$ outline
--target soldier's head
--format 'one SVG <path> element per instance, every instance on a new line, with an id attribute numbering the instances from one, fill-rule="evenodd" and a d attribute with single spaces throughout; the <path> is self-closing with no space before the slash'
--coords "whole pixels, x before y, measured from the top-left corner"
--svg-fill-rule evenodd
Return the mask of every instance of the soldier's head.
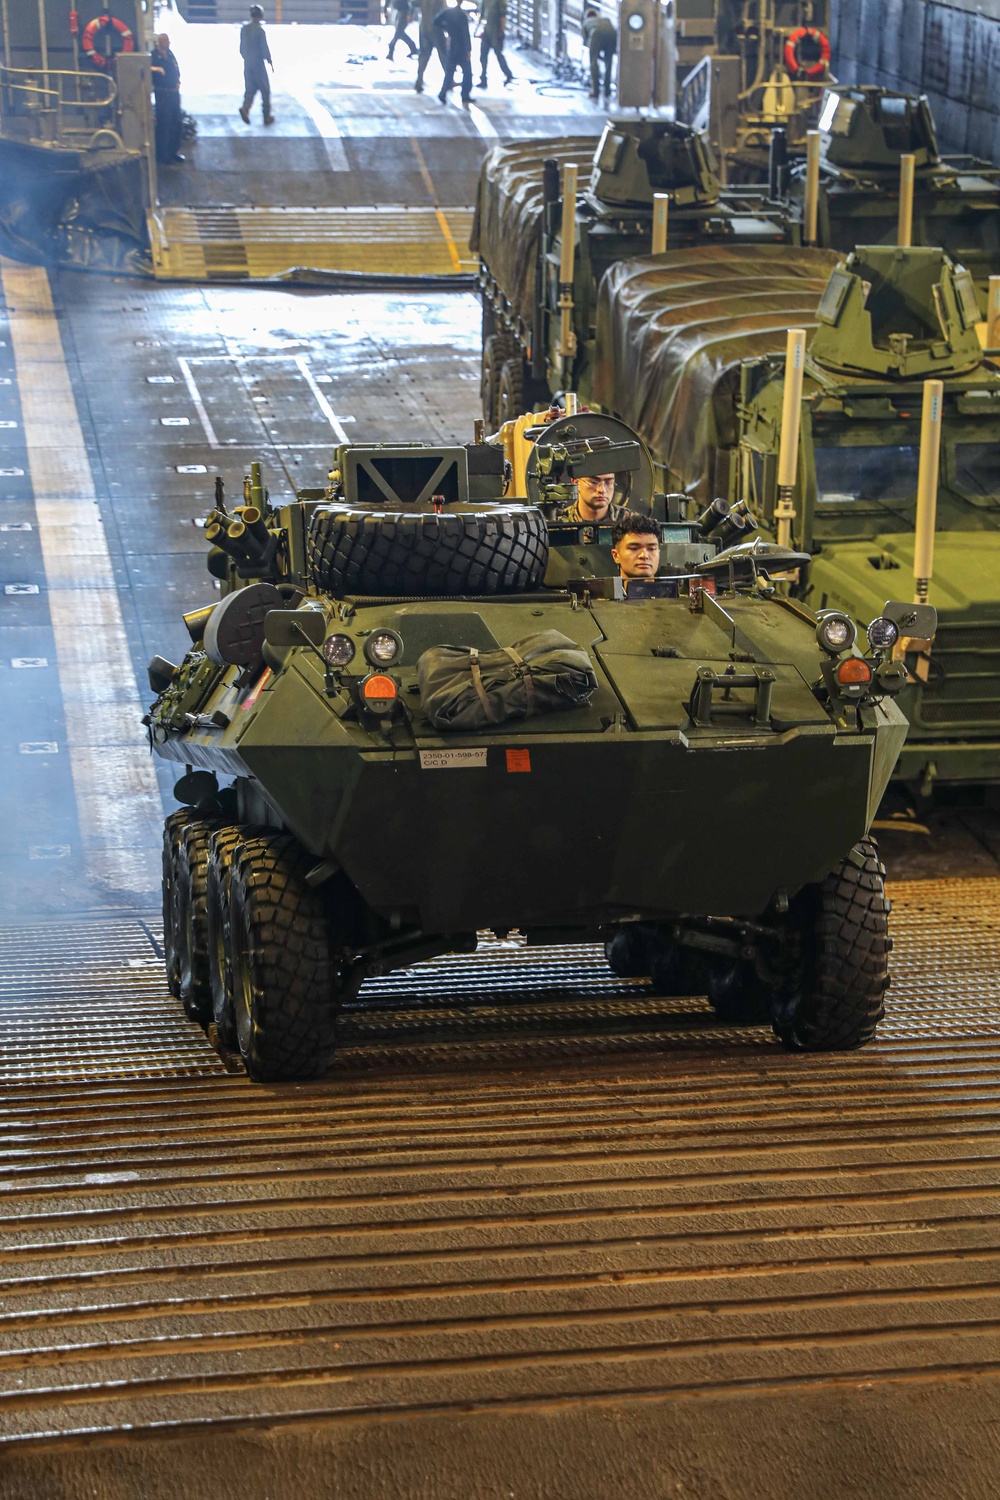
<path id="1" fill-rule="evenodd" d="M 264 13 L 261 5 L 251 5 L 249 14 L 251 19 L 260 21 L 263 20 Z"/>
<path id="2" fill-rule="evenodd" d="M 660 561 L 659 525 L 652 517 L 628 510 L 615 522 L 612 532 L 612 555 L 622 578 L 654 578 L 658 570 Z"/>
<path id="3" fill-rule="evenodd" d="M 612 473 L 582 477 L 577 480 L 577 507 L 580 515 L 585 521 L 599 522 L 607 515 L 612 503 L 615 491 L 616 476 Z"/>
<path id="4" fill-rule="evenodd" d="M 165 54 L 169 49 L 169 35 L 165 33 L 161 33 L 156 36 L 156 47 L 160 52 Z"/>

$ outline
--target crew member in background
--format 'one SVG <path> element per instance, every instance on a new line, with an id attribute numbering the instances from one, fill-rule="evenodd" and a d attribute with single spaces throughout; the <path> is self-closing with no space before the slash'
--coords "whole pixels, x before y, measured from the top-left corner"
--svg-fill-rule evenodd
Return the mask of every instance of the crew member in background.
<path id="1" fill-rule="evenodd" d="M 447 75 L 447 42 L 443 34 L 435 30 L 434 25 L 437 16 L 445 7 L 447 0 L 421 0 L 419 30 L 419 52 L 415 92 L 423 93 L 423 79 L 427 63 L 433 50 L 438 53 L 443 73 Z"/>
<path id="2" fill-rule="evenodd" d="M 392 9 L 395 16 L 395 28 L 389 44 L 387 56 L 389 60 L 394 60 L 394 50 L 398 41 L 405 42 L 410 58 L 418 53 L 418 48 L 410 37 L 405 29 L 411 17 L 412 11 L 411 0 L 393 0 Z"/>
<path id="3" fill-rule="evenodd" d="M 454 86 L 455 73 L 458 68 L 462 73 L 461 96 L 463 105 L 467 106 L 470 102 L 472 89 L 471 34 L 469 19 L 460 0 L 438 13 L 433 22 L 434 30 L 447 39 L 447 64 L 443 86 L 438 96 L 440 102 L 446 103 L 448 94 Z"/>
<path id="4" fill-rule="evenodd" d="M 606 105 L 610 100 L 612 71 L 618 44 L 618 30 L 609 18 L 599 13 L 595 6 L 587 6 L 582 31 L 584 42 L 588 45 L 590 61 L 590 98 L 595 101 L 599 98 L 600 64 L 602 60 L 604 65 L 603 82 L 603 98 Z"/>
<path id="5" fill-rule="evenodd" d="M 613 504 L 617 477 L 612 473 L 608 474 L 582 477 L 576 481 L 577 500 L 558 518 L 572 523 L 593 524 L 615 522 L 624 512 L 624 506 Z"/>
<path id="6" fill-rule="evenodd" d="M 182 163 L 186 158 L 179 151 L 182 136 L 182 114 L 179 88 L 180 78 L 179 66 L 170 48 L 169 36 L 164 33 L 158 35 L 151 56 L 151 68 L 155 107 L 155 152 L 157 161 L 164 164 Z"/>
<path id="7" fill-rule="evenodd" d="M 240 52 L 244 62 L 245 94 L 239 113 L 245 124 L 250 124 L 250 110 L 257 93 L 261 94 L 263 113 L 263 122 L 267 127 L 275 122 L 271 109 L 271 91 L 266 66 L 270 65 L 273 73 L 273 63 L 265 30 L 262 24 L 264 12 L 260 5 L 252 5 L 250 9 L 250 20 L 242 27 L 240 35 Z"/>
<path id="8" fill-rule="evenodd" d="M 627 580 L 635 578 L 646 580 L 656 576 L 660 563 L 659 525 L 652 517 L 632 511 L 625 511 L 615 523 L 612 532 L 612 557 L 618 567 L 620 576 Z"/>
<path id="9" fill-rule="evenodd" d="M 504 77 L 505 86 L 513 82 L 513 75 L 504 55 L 505 26 L 507 10 L 507 0 L 480 0 L 480 14 L 483 24 L 480 54 L 480 75 L 478 87 L 482 89 L 487 88 L 487 67 L 490 50 L 494 52 Z"/>

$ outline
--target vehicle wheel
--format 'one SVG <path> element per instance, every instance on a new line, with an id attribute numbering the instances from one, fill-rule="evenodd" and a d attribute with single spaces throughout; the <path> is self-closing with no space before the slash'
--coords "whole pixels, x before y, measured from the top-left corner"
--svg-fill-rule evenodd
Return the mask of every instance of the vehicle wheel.
<path id="1" fill-rule="evenodd" d="M 605 942 L 605 954 L 609 967 L 616 976 L 626 979 L 644 978 L 650 975 L 651 961 L 651 950 L 655 950 L 656 941 L 647 928 L 637 923 L 629 923 L 621 926 Z"/>
<path id="2" fill-rule="evenodd" d="M 508 333 L 492 333 L 485 338 L 483 344 L 481 371 L 481 395 L 483 415 L 489 433 L 496 431 L 500 425 L 498 417 L 501 370 L 514 351 L 514 342 Z"/>
<path id="3" fill-rule="evenodd" d="M 232 856 L 239 843 L 249 836 L 248 831 L 235 826 L 226 826 L 215 830 L 210 841 L 206 883 L 207 950 L 211 1014 L 216 1025 L 219 1041 L 225 1050 L 235 1052 L 238 1048 L 233 1004 L 232 967 L 230 940 L 230 876 Z"/>
<path id="4" fill-rule="evenodd" d="M 888 932 L 889 902 L 884 891 L 884 871 L 873 839 L 862 839 L 821 884 L 806 889 L 796 901 L 791 917 L 802 938 L 802 959 L 796 979 L 772 1003 L 774 1031 L 788 1048 L 807 1050 L 839 1050 L 862 1046 L 871 1039 L 884 1012 L 884 996 L 889 984 L 888 963 L 891 941 Z"/>
<path id="5" fill-rule="evenodd" d="M 313 861 L 290 836 L 269 834 L 242 840 L 232 855 L 230 879 L 230 949 L 232 957 L 233 1004 L 239 1049 L 249 1076 L 258 1082 L 321 1077 L 329 1068 L 334 1052 L 336 1011 L 340 993 L 338 965 L 331 948 L 329 921 L 321 896 L 306 883 L 305 875 Z"/>
<path id="6" fill-rule="evenodd" d="M 548 538 L 544 520 L 538 509 L 522 506 L 447 511 L 442 514 L 423 512 L 384 512 L 344 506 L 324 506 L 314 511 L 309 530 L 310 573 L 317 587 L 338 596 L 354 594 L 414 596 L 487 595 L 529 591 L 542 585 L 548 559 Z"/>
<path id="7" fill-rule="evenodd" d="M 501 368 L 497 393 L 497 423 L 498 427 L 522 414 L 524 410 L 524 369 L 523 360 L 519 353 L 505 360 Z"/>
<path id="8" fill-rule="evenodd" d="M 186 824 L 181 835 L 177 854 L 175 903 L 179 994 L 189 1018 L 204 1023 L 211 1017 L 207 942 L 206 887 L 209 844 L 214 824 L 192 817 Z"/>
<path id="9" fill-rule="evenodd" d="M 193 815 L 188 807 L 172 813 L 165 819 L 162 852 L 162 905 L 164 957 L 168 990 L 174 998 L 180 998 L 179 952 L 176 901 L 178 853 L 184 828 Z"/>

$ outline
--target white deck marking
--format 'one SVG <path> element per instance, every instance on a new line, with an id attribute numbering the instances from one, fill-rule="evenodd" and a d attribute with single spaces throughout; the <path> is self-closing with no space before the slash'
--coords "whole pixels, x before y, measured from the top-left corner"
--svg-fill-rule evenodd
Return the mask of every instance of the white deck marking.
<path id="1" fill-rule="evenodd" d="M 302 374 L 314 396 L 321 410 L 326 417 L 339 442 L 347 443 L 349 439 L 340 421 L 326 397 L 319 387 L 313 374 L 304 357 L 300 356 L 295 359 L 295 364 Z"/>
<path id="2" fill-rule="evenodd" d="M 351 170 L 340 132 L 334 119 L 328 109 L 306 88 L 291 90 L 293 96 L 313 121 L 325 147 L 330 169 L 335 172 L 347 172 Z"/>
<path id="3" fill-rule="evenodd" d="M 158 890 L 162 808 L 157 783 L 141 723 L 143 707 L 137 688 L 113 572 L 46 271 L 0 258 L 0 275 L 7 306 L 47 589 L 72 774 L 87 873 L 96 888 L 116 901 L 141 899 L 147 905 Z"/>
<path id="4" fill-rule="evenodd" d="M 470 102 L 466 110 L 471 122 L 481 137 L 488 139 L 499 139 L 499 133 L 488 116 L 482 108 Z"/>
<path id="5" fill-rule="evenodd" d="M 178 363 L 186 385 L 200 420 L 207 440 L 211 448 L 216 449 L 221 447 L 191 370 L 189 362 L 186 358 L 178 357 Z"/>

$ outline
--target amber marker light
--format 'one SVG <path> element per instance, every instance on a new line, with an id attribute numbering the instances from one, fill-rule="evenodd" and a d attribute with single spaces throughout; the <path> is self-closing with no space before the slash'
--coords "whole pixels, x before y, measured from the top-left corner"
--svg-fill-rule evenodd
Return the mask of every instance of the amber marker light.
<path id="1" fill-rule="evenodd" d="M 836 668 L 835 674 L 837 682 L 844 686 L 860 686 L 871 682 L 873 675 L 871 667 L 868 662 L 861 658 L 855 657 L 849 657 L 840 662 Z"/>
<path id="2" fill-rule="evenodd" d="M 393 708 L 397 700 L 398 692 L 397 685 L 394 679 L 384 674 L 374 673 L 365 678 L 361 686 L 361 692 L 366 708 L 377 714 L 385 713 Z"/>

